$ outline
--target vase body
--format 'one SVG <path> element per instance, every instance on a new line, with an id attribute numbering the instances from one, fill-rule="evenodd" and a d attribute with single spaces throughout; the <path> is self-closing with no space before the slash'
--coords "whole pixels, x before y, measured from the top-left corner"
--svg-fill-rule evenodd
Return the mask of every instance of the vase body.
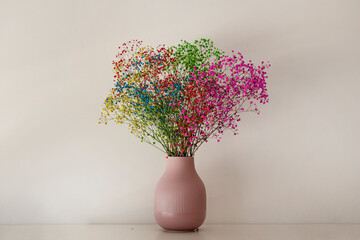
<path id="1" fill-rule="evenodd" d="M 155 218 L 157 223 L 163 228 L 169 230 L 182 231 L 198 229 L 204 221 L 206 216 L 206 192 L 204 184 L 196 172 L 194 162 L 194 157 L 167 157 L 165 172 L 156 185 L 155 196 Z"/>

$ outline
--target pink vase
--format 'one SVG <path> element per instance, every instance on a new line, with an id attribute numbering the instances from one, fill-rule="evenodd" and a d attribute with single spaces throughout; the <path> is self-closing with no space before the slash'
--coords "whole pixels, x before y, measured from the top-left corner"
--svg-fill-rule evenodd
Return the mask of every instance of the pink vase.
<path id="1" fill-rule="evenodd" d="M 157 184 L 155 194 L 155 218 L 157 223 L 163 228 L 169 230 L 181 231 L 192 230 L 199 228 L 205 220 L 206 214 L 206 190 L 204 184 L 196 172 L 194 162 L 194 157 L 168 157 L 166 164 L 166 168 L 164 173 Z"/>

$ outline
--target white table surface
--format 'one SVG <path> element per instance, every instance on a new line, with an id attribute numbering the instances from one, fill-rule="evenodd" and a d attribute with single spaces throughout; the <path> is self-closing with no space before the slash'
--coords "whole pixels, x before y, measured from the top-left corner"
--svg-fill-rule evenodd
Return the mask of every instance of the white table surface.
<path id="1" fill-rule="evenodd" d="M 155 224 L 130 224 L 108 225 L 97 225 L 0 225 L 0 240 L 100 240 L 131 240 L 135 239 L 144 240 L 160 240 L 164 239 L 169 240 L 216 240 L 226 240 L 230 239 L 243 240 L 294 240 L 326 240 L 330 239 L 339 240 L 360 240 L 360 224 L 206 224 L 201 227 L 198 232 L 169 232 L 165 231 Z"/>

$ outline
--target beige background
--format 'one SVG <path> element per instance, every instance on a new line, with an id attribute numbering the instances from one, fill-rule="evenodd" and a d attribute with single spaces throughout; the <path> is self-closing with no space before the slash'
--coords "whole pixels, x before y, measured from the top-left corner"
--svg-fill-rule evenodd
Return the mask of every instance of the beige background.
<path id="1" fill-rule="evenodd" d="M 360 222 L 360 166 L 359 129 L 360 47 L 360 1 L 316 1 L 312 0 L 292 1 L 281 0 L 273 1 L 82 1 L 9 1 L 0 0 L 0 224 L 31 223 L 153 223 L 153 196 L 155 185 L 165 168 L 165 156 L 158 150 L 140 142 L 130 134 L 126 126 L 101 126 L 97 124 L 103 101 L 112 85 L 112 62 L 119 44 L 132 39 L 139 39 L 150 45 L 162 43 L 169 45 L 177 44 L 182 39 L 190 41 L 204 37 L 212 39 L 216 45 L 229 53 L 233 49 L 242 52 L 246 58 L 256 61 L 269 60 L 272 64 L 269 81 L 270 103 L 263 107 L 261 115 L 244 114 L 239 136 L 225 135 L 221 143 L 209 142 L 196 153 L 196 167 L 206 185 L 208 194 L 208 211 L 207 222 L 267 223 Z"/>

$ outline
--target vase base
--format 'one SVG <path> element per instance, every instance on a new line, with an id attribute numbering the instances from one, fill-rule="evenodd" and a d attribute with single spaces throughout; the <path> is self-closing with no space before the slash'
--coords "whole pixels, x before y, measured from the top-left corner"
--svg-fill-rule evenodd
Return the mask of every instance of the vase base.
<path id="1" fill-rule="evenodd" d="M 198 232 L 199 230 L 199 228 L 193 229 L 178 230 L 172 230 L 163 228 L 164 231 L 167 232 L 181 233 L 182 232 Z"/>

